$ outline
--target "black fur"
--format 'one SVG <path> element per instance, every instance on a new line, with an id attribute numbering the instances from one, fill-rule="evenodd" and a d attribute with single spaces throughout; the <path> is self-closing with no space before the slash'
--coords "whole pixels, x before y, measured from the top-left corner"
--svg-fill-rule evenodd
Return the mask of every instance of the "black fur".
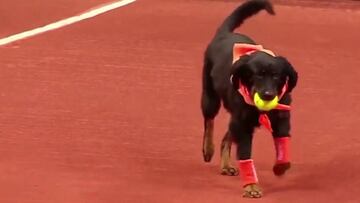
<path id="1" fill-rule="evenodd" d="M 202 104 L 202 110 L 205 121 L 214 119 L 220 108 L 221 100 L 224 106 L 231 115 L 231 120 L 229 126 L 229 131 L 238 147 L 237 152 L 237 159 L 241 160 L 250 159 L 251 155 L 252 138 L 255 127 L 259 126 L 258 120 L 260 113 L 256 108 L 245 103 L 243 98 L 238 92 L 239 85 L 244 85 L 249 89 L 251 93 L 258 92 L 263 99 L 270 100 L 280 93 L 281 89 L 288 79 L 289 88 L 280 103 L 287 104 L 291 104 L 291 92 L 296 85 L 297 81 L 297 73 L 290 63 L 283 57 L 280 56 L 274 57 L 263 52 L 256 52 L 248 56 L 242 57 L 232 65 L 233 49 L 234 43 L 239 43 L 257 44 L 252 39 L 245 35 L 233 33 L 234 29 L 241 25 L 247 18 L 256 14 L 262 10 L 266 10 L 270 14 L 274 14 L 272 4 L 266 0 L 249 0 L 236 9 L 231 15 L 227 17 L 223 23 L 218 29 L 213 39 L 208 46 L 205 53 L 203 72 L 203 84 L 201 104 Z M 267 113 L 271 119 L 274 137 L 282 137 L 290 135 L 290 112 L 284 111 L 273 110 Z M 229 80 L 232 74 L 232 82 Z"/>

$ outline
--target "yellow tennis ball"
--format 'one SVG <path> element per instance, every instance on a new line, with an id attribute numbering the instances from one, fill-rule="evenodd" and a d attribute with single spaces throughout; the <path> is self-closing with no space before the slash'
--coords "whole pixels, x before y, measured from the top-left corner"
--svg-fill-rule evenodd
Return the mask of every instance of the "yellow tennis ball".
<path id="1" fill-rule="evenodd" d="M 278 96 L 276 96 L 273 100 L 269 101 L 265 101 L 261 99 L 259 94 L 256 92 L 254 96 L 254 103 L 257 108 L 262 111 L 269 111 L 277 107 L 279 99 L 278 100 Z"/>

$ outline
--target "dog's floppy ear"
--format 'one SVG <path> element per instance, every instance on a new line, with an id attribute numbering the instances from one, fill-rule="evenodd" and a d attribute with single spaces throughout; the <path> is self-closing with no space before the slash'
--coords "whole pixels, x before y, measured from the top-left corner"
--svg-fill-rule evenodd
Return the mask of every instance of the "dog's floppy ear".
<path id="1" fill-rule="evenodd" d="M 294 68 L 286 58 L 281 56 L 278 56 L 277 58 L 285 69 L 285 73 L 288 78 L 288 92 L 291 92 L 297 84 L 298 78 L 298 74 Z"/>
<path id="2" fill-rule="evenodd" d="M 251 75 L 250 71 L 248 67 L 248 62 L 250 57 L 247 55 L 245 55 L 243 56 L 233 64 L 231 71 L 231 82 L 233 86 L 235 89 L 239 89 L 240 81 L 244 84 L 245 84 L 248 82 L 244 80 L 247 78 L 249 79 Z"/>

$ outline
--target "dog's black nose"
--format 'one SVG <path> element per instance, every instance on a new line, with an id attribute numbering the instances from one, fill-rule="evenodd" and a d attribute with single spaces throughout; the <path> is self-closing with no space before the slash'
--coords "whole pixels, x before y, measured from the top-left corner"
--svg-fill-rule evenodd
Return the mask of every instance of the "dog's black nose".
<path id="1" fill-rule="evenodd" d="M 262 100 L 270 101 L 274 99 L 276 96 L 275 92 L 271 91 L 264 91 L 260 96 Z"/>

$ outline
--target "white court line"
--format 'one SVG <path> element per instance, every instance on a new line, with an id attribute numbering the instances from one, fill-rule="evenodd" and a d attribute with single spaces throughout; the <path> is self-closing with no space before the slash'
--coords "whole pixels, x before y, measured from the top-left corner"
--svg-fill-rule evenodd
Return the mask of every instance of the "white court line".
<path id="1" fill-rule="evenodd" d="M 75 16 L 68 18 L 49 24 L 45 26 L 26 31 L 24 32 L 9 36 L 5 38 L 0 39 L 0 46 L 2 46 L 20 40 L 37 35 L 42 33 L 61 28 L 62 27 L 70 25 L 80 21 L 94 17 L 101 14 L 129 4 L 134 2 L 137 0 L 122 0 L 94 9 L 89 11 L 76 16 Z"/>

